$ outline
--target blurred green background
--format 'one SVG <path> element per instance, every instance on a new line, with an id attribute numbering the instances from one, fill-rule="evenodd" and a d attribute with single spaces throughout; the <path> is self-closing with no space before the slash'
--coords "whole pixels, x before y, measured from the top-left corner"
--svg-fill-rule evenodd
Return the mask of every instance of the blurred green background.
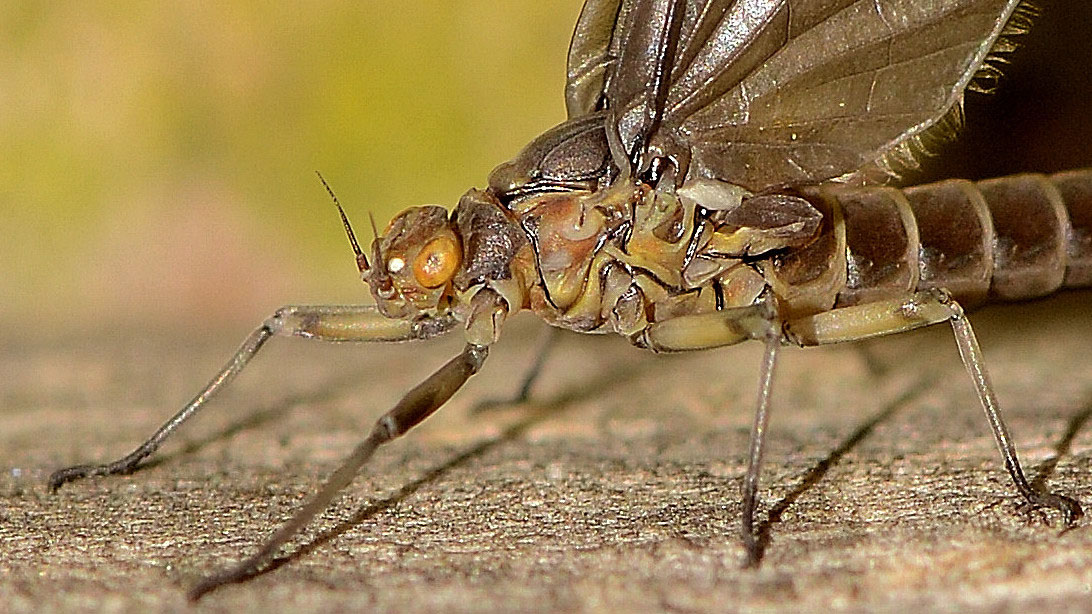
<path id="1" fill-rule="evenodd" d="M 461 0 L 450 2 L 355 1 L 313 3 L 6 2 L 0 5 L 0 327 L 0 332 L 44 334 L 130 323 L 209 328 L 250 326 L 278 305 L 293 302 L 355 302 L 366 296 L 334 211 L 312 171 L 322 170 L 365 236 L 368 210 L 382 223 L 399 209 L 426 202 L 452 206 L 467 187 L 483 185 L 488 171 L 563 116 L 564 53 L 582 0 Z M 1047 3 L 1048 13 L 1018 56 L 998 96 L 969 105 L 970 126 L 961 151 L 932 166 L 931 174 L 977 176 L 1090 163 L 1089 2 Z"/>
<path id="2" fill-rule="evenodd" d="M 468 187 L 482 185 L 488 172 L 540 132 L 563 118 L 564 55 L 581 0 L 462 0 L 455 2 L 350 1 L 317 3 L 213 2 L 8 2 L 0 5 L 0 313 L 6 329 L 64 330 L 73 326 L 101 327 L 126 321 L 163 322 L 205 316 L 225 325 L 251 324 L 285 302 L 354 302 L 366 296 L 333 207 L 313 172 L 321 170 L 365 236 L 368 210 L 381 222 L 406 207 L 427 202 L 452 206 Z"/>

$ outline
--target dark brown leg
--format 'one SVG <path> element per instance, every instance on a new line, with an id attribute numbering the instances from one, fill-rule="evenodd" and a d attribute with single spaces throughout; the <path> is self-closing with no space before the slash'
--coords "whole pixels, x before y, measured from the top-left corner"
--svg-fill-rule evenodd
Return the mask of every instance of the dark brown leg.
<path id="1" fill-rule="evenodd" d="M 188 595 L 192 601 L 219 587 L 251 577 L 287 540 L 297 533 L 332 502 L 341 490 L 350 484 L 362 466 L 368 461 L 379 446 L 400 436 L 432 414 L 458 390 L 475 373 L 480 369 L 488 354 L 488 347 L 468 344 L 461 353 L 404 396 L 395 407 L 378 419 L 370 434 L 329 478 L 317 494 L 286 523 L 268 539 L 258 552 L 225 571 L 205 579 L 193 588 Z"/>
<path id="2" fill-rule="evenodd" d="M 757 565 L 763 550 L 754 529 L 754 516 L 758 501 L 757 494 L 768 418 L 773 375 L 782 338 L 781 321 L 771 300 L 767 299 L 753 305 L 703 314 L 679 317 L 662 321 L 648 327 L 635 341 L 637 345 L 657 351 L 678 351 L 710 348 L 737 343 L 749 339 L 761 339 L 765 341 L 766 350 L 762 366 L 754 421 L 750 438 L 747 473 L 741 486 L 742 502 L 741 534 L 747 553 L 747 566 Z"/>

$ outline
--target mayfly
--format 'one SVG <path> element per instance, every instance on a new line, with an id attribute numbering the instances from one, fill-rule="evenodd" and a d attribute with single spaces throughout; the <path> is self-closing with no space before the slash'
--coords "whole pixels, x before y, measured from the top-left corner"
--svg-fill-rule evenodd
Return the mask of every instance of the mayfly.
<path id="1" fill-rule="evenodd" d="M 380 446 L 402 435 L 433 413 L 482 367 L 507 318 L 527 308 L 554 326 L 580 332 L 614 332 L 655 353 L 718 348 L 754 338 L 765 346 L 742 493 L 741 535 L 751 564 L 761 557 L 753 524 L 772 384 L 781 345 L 812 346 L 870 338 L 948 322 L 1012 481 L 1028 505 L 1058 510 L 1069 525 L 1083 514 L 1077 500 L 1030 486 L 1000 411 L 963 306 L 1040 297 L 1061 289 L 1092 285 L 1092 170 L 1017 176 L 974 183 L 957 179 L 901 190 L 883 186 L 959 126 L 964 91 L 991 87 L 1015 36 L 1027 28 L 1032 12 L 1014 0 L 586 0 L 569 48 L 565 100 L 569 117 L 490 173 L 487 189 L 467 191 L 452 212 L 437 206 L 413 207 L 396 216 L 366 251 L 360 247 L 345 213 L 335 200 L 362 278 L 375 298 L 376 306 L 285 306 L 264 321 L 206 387 L 135 451 L 113 463 L 62 468 L 49 478 L 50 489 L 86 476 L 130 473 L 238 374 L 273 336 L 296 336 L 325 341 L 394 342 L 429 339 L 460 330 L 466 347 L 385 414 L 317 494 L 251 558 L 195 587 L 192 597 L 252 574 L 345 488 Z"/>

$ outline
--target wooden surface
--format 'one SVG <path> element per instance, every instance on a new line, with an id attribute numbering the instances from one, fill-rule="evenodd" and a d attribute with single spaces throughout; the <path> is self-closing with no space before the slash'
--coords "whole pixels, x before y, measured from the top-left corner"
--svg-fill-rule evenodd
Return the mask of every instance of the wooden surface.
<path id="1" fill-rule="evenodd" d="M 761 349 L 755 345 L 662 358 L 631 349 L 622 339 L 564 336 L 530 403 L 472 415 L 476 403 L 513 392 L 543 330 L 536 320 L 517 320 L 479 376 L 438 415 L 381 453 L 330 511 L 288 547 L 270 572 L 213 593 L 193 607 L 183 597 L 192 583 L 248 554 L 303 502 L 386 407 L 458 349 L 458 340 L 399 347 L 324 346 L 301 340 L 274 340 L 228 393 L 163 449 L 153 465 L 131 476 L 79 481 L 50 496 L 42 485 L 51 470 L 68 463 L 109 460 L 130 450 L 207 380 L 248 332 L 148 331 L 43 342 L 29 329 L 6 334 L 0 353 L 0 497 L 0 609 L 7 611 L 272 611 L 291 607 L 319 611 L 429 612 L 796 611 L 807 608 L 842 610 L 1087 610 L 1092 607 L 1092 533 L 1086 520 L 1064 533 L 1057 515 L 1021 512 L 950 335 L 943 327 L 855 346 L 786 351 L 779 366 L 759 519 L 770 540 L 760 569 L 744 569 L 738 536 L 739 492 Z M 1092 294 L 972 314 L 1002 405 L 1031 477 L 1092 503 Z"/>

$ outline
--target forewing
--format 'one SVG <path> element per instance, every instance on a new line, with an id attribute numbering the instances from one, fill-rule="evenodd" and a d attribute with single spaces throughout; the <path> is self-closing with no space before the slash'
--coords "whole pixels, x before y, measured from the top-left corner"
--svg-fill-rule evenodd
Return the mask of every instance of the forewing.
<path id="1" fill-rule="evenodd" d="M 586 89 L 599 82 L 608 113 L 608 133 L 616 161 L 671 155 L 688 169 L 688 176 L 721 179 L 756 191 L 788 184 L 812 183 L 847 176 L 876 163 L 938 121 L 961 102 L 964 89 L 980 67 L 1020 0 L 660 0 L 622 0 L 615 14 L 614 27 L 599 64 L 606 67 L 602 77 L 585 82 Z M 666 87 L 658 87 L 658 76 L 667 75 Z"/>
<path id="2" fill-rule="evenodd" d="M 570 44 L 567 63 L 566 108 L 570 119 L 589 114 L 597 110 L 605 94 L 605 83 L 608 72 L 615 63 L 610 52 L 611 41 L 616 28 L 616 23 L 622 0 L 587 0 L 578 19 Z"/>

